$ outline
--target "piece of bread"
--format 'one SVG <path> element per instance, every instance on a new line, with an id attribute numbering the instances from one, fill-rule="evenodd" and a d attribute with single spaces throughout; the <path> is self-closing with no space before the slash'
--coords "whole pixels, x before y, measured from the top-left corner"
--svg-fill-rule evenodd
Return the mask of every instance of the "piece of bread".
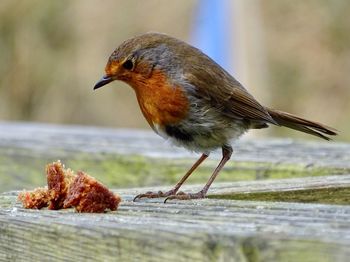
<path id="1" fill-rule="evenodd" d="M 38 209 L 45 207 L 52 210 L 56 210 L 64 208 L 75 207 L 76 211 L 81 212 L 103 212 L 108 209 L 113 211 L 117 209 L 121 199 L 118 195 L 113 193 L 109 189 L 92 177 L 79 170 L 77 175 L 70 169 L 65 169 L 63 164 L 59 161 L 46 165 L 46 172 L 48 188 L 38 188 L 33 191 L 23 191 L 19 193 L 18 198 L 22 203 L 25 208 Z"/>
<path id="2" fill-rule="evenodd" d="M 63 208 L 63 203 L 66 198 L 69 186 L 72 182 L 76 176 L 73 171 L 69 169 L 65 169 L 63 164 L 59 161 L 46 165 L 47 185 L 48 183 L 49 204 L 48 209 L 57 210 Z"/>
<path id="3" fill-rule="evenodd" d="M 94 178 L 88 175 L 81 171 L 78 171 L 77 175 L 69 188 L 67 196 L 64 202 L 64 209 L 73 205 L 78 212 L 91 212 L 95 213 L 104 212 L 107 208 L 113 211 L 117 209 L 119 204 L 121 200 L 119 196 L 110 191 L 109 189 L 99 182 Z"/>
<path id="4" fill-rule="evenodd" d="M 40 209 L 44 207 L 47 207 L 49 202 L 49 196 L 47 187 L 41 187 L 37 188 L 32 191 L 25 191 L 20 192 L 18 196 L 18 200 L 22 202 L 24 208 L 31 209 Z"/>

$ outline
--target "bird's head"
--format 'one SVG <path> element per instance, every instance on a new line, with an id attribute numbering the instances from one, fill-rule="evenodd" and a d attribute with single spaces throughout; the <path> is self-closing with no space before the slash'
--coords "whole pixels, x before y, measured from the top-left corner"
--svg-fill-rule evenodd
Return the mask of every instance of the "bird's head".
<path id="1" fill-rule="evenodd" d="M 147 33 L 127 40 L 120 45 L 111 55 L 108 60 L 105 70 L 105 75 L 98 81 L 94 87 L 95 90 L 115 80 L 120 80 L 126 82 L 132 86 L 136 86 L 140 83 L 146 82 L 151 76 L 154 71 L 160 71 L 168 73 L 178 72 L 177 67 L 177 56 L 174 54 L 179 52 L 173 49 L 178 47 L 181 41 L 164 34 L 156 33 Z"/>

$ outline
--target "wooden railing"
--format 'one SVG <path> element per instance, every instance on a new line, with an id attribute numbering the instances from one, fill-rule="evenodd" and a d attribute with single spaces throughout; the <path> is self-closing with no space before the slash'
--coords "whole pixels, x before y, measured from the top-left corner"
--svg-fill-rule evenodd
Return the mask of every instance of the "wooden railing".
<path id="1" fill-rule="evenodd" d="M 347 261 L 350 255 L 350 145 L 343 143 L 308 142 L 285 139 L 251 140 L 244 139 L 234 144 L 235 152 L 232 159 L 210 189 L 208 198 L 203 200 L 179 201 L 170 201 L 164 204 L 162 199 L 132 201 L 133 196 L 143 192 L 169 189 L 198 156 L 180 149 L 172 147 L 150 132 L 131 130 L 119 130 L 74 126 L 65 126 L 19 123 L 0 123 L 0 180 L 0 224 L 0 261 L 182 261 Z M 45 184 L 44 164 L 60 159 L 69 167 L 86 171 L 120 194 L 123 200 L 118 211 L 101 214 L 80 214 L 71 209 L 57 211 L 23 209 L 17 201 L 18 190 L 24 188 L 29 189 Z M 214 154 L 181 190 L 194 192 L 201 187 L 220 158 L 219 152 Z"/>

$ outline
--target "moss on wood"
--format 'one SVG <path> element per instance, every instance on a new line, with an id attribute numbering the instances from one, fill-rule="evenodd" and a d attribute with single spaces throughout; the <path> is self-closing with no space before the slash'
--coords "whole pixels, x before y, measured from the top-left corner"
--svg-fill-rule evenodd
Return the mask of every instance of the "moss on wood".
<path id="1" fill-rule="evenodd" d="M 236 200 L 263 201 L 295 202 L 306 203 L 316 203 L 329 204 L 350 205 L 350 187 L 333 187 L 331 188 L 319 188 L 315 189 L 295 190 L 286 191 L 266 192 L 244 193 L 229 194 L 219 195 L 210 195 L 209 198 L 226 199 Z"/>
<path id="2" fill-rule="evenodd" d="M 93 154 L 78 152 L 71 153 L 55 151 L 53 155 L 43 153 L 41 154 L 36 154 L 27 149 L 13 148 L 0 148 L 0 176 L 2 179 L 0 186 L 0 192 L 14 190 L 18 190 L 40 186 L 45 183 L 45 176 L 44 169 L 46 164 L 60 159 L 66 166 L 76 170 L 83 170 L 97 178 L 111 187 L 128 187 L 166 185 L 171 185 L 175 183 L 180 179 L 195 160 L 193 159 L 164 159 L 133 155 L 101 154 Z M 245 181 L 288 178 L 342 174 L 350 172 L 348 169 L 334 168 L 330 167 L 308 166 L 299 164 L 273 163 L 250 161 L 236 161 L 233 159 L 227 164 L 218 177 L 216 182 L 232 181 Z M 204 183 L 208 179 L 218 162 L 217 160 L 207 159 L 189 179 L 187 183 Z"/>

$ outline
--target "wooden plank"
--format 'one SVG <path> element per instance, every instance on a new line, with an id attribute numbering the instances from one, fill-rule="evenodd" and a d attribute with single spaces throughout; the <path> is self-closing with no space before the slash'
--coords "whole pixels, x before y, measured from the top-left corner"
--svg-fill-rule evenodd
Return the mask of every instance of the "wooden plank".
<path id="1" fill-rule="evenodd" d="M 221 183 L 217 183 L 212 187 L 210 189 L 208 197 L 218 199 L 240 199 L 244 196 L 249 200 L 257 200 L 270 201 L 269 196 L 276 193 L 281 195 L 279 201 L 287 201 L 291 199 L 287 198 L 284 199 L 284 196 L 289 196 L 293 193 L 297 195 L 301 192 L 307 192 L 311 196 L 315 194 L 313 202 L 325 203 L 323 197 L 319 191 L 325 189 L 324 193 L 333 203 L 337 204 L 339 199 L 333 194 L 338 190 L 344 189 L 341 195 L 342 199 L 341 203 L 350 204 L 350 174 L 345 174 L 343 175 L 325 176 L 275 180 L 257 181 L 246 181 Z M 130 191 L 133 193 L 136 192 L 136 195 L 148 191 L 152 191 L 156 192 L 160 190 L 164 191 L 171 188 L 161 187 L 136 188 Z M 192 185 L 188 186 L 184 185 L 181 189 L 185 191 L 197 192 L 202 189 L 203 185 Z M 130 190 L 131 189 L 121 189 L 121 191 L 125 197 Z M 293 200 L 293 202 L 300 202 L 297 196 Z M 128 199 L 132 199 L 132 195 L 128 195 Z"/>
<path id="2" fill-rule="evenodd" d="M 309 142 L 284 139 L 251 140 L 243 139 L 234 144 L 235 152 L 233 159 L 218 178 L 230 180 L 259 180 L 224 183 L 215 182 L 210 191 L 210 198 L 204 200 L 174 201 L 164 204 L 162 199 L 143 200 L 135 203 L 131 201 L 136 194 L 151 190 L 166 190 L 169 186 L 115 190 L 122 195 L 123 201 L 118 211 L 101 214 L 77 214 L 72 209 L 59 211 L 39 210 L 24 210 L 16 200 L 17 191 L 0 194 L 0 261 L 108 261 L 113 260 L 174 261 L 347 261 L 350 254 L 350 205 L 350 145 L 342 143 Z M 41 124 L 1 122 L 0 127 L 0 191 L 19 188 L 24 185 L 45 185 L 43 170 L 46 163 L 60 158 L 70 167 L 87 171 L 110 186 L 173 184 L 197 156 L 182 149 L 172 147 L 154 134 L 150 132 L 131 130 L 121 130 L 74 126 L 62 126 Z M 206 179 L 220 158 L 220 152 L 215 152 L 194 177 L 193 182 L 202 182 Z M 198 191 L 202 185 L 184 185 L 183 191 Z M 303 201 L 315 203 L 293 203 L 289 201 Z M 275 179 L 293 177 L 293 179 Z M 331 205 L 319 203 L 336 203 Z"/>
<path id="3" fill-rule="evenodd" d="M 112 260 L 125 261 L 133 260 L 152 261 L 281 261 L 347 261 L 350 254 L 349 246 L 350 242 L 350 206 L 251 201 L 242 201 L 215 199 L 184 201 L 172 201 L 166 204 L 162 203 L 162 199 L 155 199 L 132 202 L 132 197 L 136 194 L 148 190 L 148 188 L 115 190 L 122 195 L 123 201 L 118 211 L 101 214 L 77 214 L 72 209 L 59 211 L 39 210 L 24 210 L 16 200 L 17 191 L 0 195 L 0 259 L 11 261 L 50 261 L 54 260 L 65 261 L 108 261 Z M 334 176 L 313 178 L 286 179 L 275 181 L 262 181 L 215 184 L 211 192 L 213 196 L 240 192 L 283 191 L 318 188 L 323 186 L 332 187 L 347 187 L 350 183 L 350 174 L 338 177 Z M 201 186 L 185 186 L 185 191 L 196 191 Z"/>
<path id="4" fill-rule="evenodd" d="M 91 153 L 140 155 L 158 158 L 196 158 L 196 155 L 181 148 L 171 146 L 153 132 L 127 129 L 119 129 L 99 128 L 79 126 L 69 126 L 42 124 L 7 122 L 0 122 L 0 148 L 17 148 L 26 149 L 31 153 L 36 153 L 44 156 L 51 155 L 55 157 L 59 155 L 73 154 L 79 152 Z M 318 142 L 302 141 L 296 141 L 288 138 L 278 139 L 271 139 L 253 140 L 244 138 L 234 143 L 235 154 L 234 156 L 237 161 L 251 161 L 275 163 L 293 163 L 311 166 L 316 165 L 325 167 L 344 168 L 350 168 L 350 145 L 346 143 L 327 142 L 316 140 Z M 220 159 L 220 152 L 215 152 L 212 157 Z M 24 150 L 23 154 L 28 153 Z"/>
<path id="5" fill-rule="evenodd" d="M 151 131 L 99 128 L 79 126 L 66 126 L 42 124 L 0 122 L 0 176 L 2 180 L 0 187 L 0 192 L 43 185 L 45 179 L 43 170 L 46 163 L 60 159 L 68 166 L 76 170 L 80 169 L 89 172 L 111 186 L 116 187 L 129 187 L 168 184 L 174 184 L 186 171 L 198 155 L 170 145 Z M 234 155 L 216 181 L 230 181 L 253 180 L 346 174 L 350 172 L 350 145 L 344 143 L 295 141 L 288 139 L 269 139 L 259 140 L 243 139 L 234 143 Z M 204 183 L 221 157 L 219 151 L 213 153 L 210 157 L 189 181 L 189 183 Z"/>

